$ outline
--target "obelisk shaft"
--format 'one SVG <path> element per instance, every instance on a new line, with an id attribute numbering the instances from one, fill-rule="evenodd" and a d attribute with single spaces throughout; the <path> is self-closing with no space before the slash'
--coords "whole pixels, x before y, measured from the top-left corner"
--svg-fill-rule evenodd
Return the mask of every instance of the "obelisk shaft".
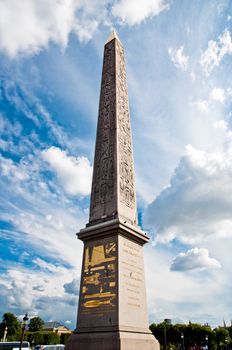
<path id="1" fill-rule="evenodd" d="M 90 210 L 90 225 L 115 218 L 125 220 L 132 224 L 137 224 L 137 214 L 132 149 L 131 132 L 127 89 L 124 51 L 120 42 L 116 36 L 113 36 L 112 40 L 106 43 L 104 53 L 100 100 L 94 164 Z"/>

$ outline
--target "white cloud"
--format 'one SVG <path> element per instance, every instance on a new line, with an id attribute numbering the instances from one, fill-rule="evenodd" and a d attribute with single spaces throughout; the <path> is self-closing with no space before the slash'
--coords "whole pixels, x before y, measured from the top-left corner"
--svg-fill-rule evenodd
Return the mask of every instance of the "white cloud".
<path id="1" fill-rule="evenodd" d="M 200 99 L 195 101 L 191 104 L 194 106 L 196 106 L 199 111 L 203 113 L 208 113 L 209 107 L 208 102 L 206 100 L 202 100 Z"/>
<path id="2" fill-rule="evenodd" d="M 64 273 L 67 271 L 61 266 L 55 265 L 44 260 L 40 258 L 36 258 L 31 261 L 36 265 L 42 270 L 48 271 L 52 273 Z"/>
<path id="3" fill-rule="evenodd" d="M 83 147 L 83 141 L 74 137 L 70 138 L 70 134 L 67 134 L 64 130 L 48 111 L 36 94 L 34 94 L 33 90 L 28 88 L 28 87 L 21 72 L 14 73 L 14 80 L 6 79 L 2 82 L 2 88 L 3 94 L 9 104 L 14 106 L 16 110 L 21 112 L 24 116 L 34 123 L 35 128 L 45 128 L 51 142 L 51 143 L 55 143 L 65 148 L 74 150 L 78 147 Z M 30 132 L 31 133 L 26 135 L 22 132 L 23 127 L 19 122 L 15 121 L 9 122 L 6 116 L 0 114 L 0 135 L 4 135 L 4 139 L 0 140 L 0 147 L 13 153 L 21 154 L 28 153 L 34 153 L 35 149 L 34 144 L 44 146 L 44 142 L 39 139 L 39 137 L 34 130 Z M 15 142 L 16 137 L 20 137 L 20 142 Z M 37 80 L 36 75 L 33 74 L 32 80 Z"/>
<path id="4" fill-rule="evenodd" d="M 39 2 L 35 0 L 22 0 L 18 2 L 11 0 L 8 1 L 0 0 L 0 48 L 13 58 L 19 53 L 26 53 L 31 54 L 39 52 L 43 48 L 47 47 L 51 41 L 64 47 L 67 45 L 70 32 L 76 33 L 80 41 L 87 40 L 91 38 L 98 25 L 107 16 L 105 15 L 107 0 L 100 0 L 96 2 L 81 0 L 40 0 Z"/>
<path id="5" fill-rule="evenodd" d="M 166 0 L 119 0 L 114 4 L 112 8 L 112 12 L 115 17 L 119 17 L 123 23 L 130 25 L 135 25 L 140 23 L 147 18 L 157 15 L 162 11 L 169 7 Z"/>
<path id="6" fill-rule="evenodd" d="M 77 262 L 77 250 L 81 251 L 81 245 L 75 238 L 75 234 L 80 228 L 84 226 L 87 220 L 87 212 L 84 208 L 80 209 L 79 204 L 76 198 L 75 203 L 66 197 L 61 188 L 50 180 L 43 177 L 44 164 L 38 156 L 34 156 L 30 155 L 24 157 L 22 166 L 6 158 L 1 157 L 0 175 L 1 200 L 0 204 L 1 214 L 1 219 L 9 223 L 12 228 L 6 235 L 14 238 L 15 242 L 24 242 L 36 247 L 37 253 L 47 254 L 51 257 L 61 256 L 64 261 L 76 266 Z M 26 180 L 21 176 L 16 175 L 23 170 L 23 176 L 26 176 Z M 42 261 L 37 259 L 37 263 L 42 268 Z M 44 268 L 50 269 L 48 265 L 44 265 Z M 60 237 L 57 241 L 57 233 Z M 2 240 L 4 233 L 2 232 Z"/>
<path id="7" fill-rule="evenodd" d="M 22 242 L 22 240 L 27 244 L 32 245 L 37 252 L 37 254 L 48 255 L 52 258 L 56 259 L 58 257 L 72 265 L 77 267 L 78 260 L 81 255 L 82 248 L 80 242 L 76 240 L 75 233 L 87 223 L 87 217 L 86 213 L 65 200 L 63 197 L 55 194 L 45 195 L 43 193 L 36 198 L 36 193 L 34 192 L 31 198 L 22 198 L 23 190 L 21 193 L 17 193 L 19 203 L 10 204 L 6 200 L 6 210 L 11 211 L 10 215 L 6 212 L 2 213 L 2 219 L 7 221 L 12 225 L 14 225 L 15 229 L 10 231 L 9 235 L 14 238 L 16 242 Z M 53 218 L 53 222 L 46 222 L 46 212 L 52 212 Z M 41 266 L 40 267 L 49 270 L 48 265 Z M 28 204 L 35 207 L 31 209 L 27 208 Z M 39 261 L 35 260 L 35 261 L 39 267 Z M 57 240 L 57 235 L 59 235 L 59 240 Z M 24 208 L 19 207 L 23 205 L 24 203 Z M 25 195 L 24 195 L 24 197 L 30 197 Z"/>
<path id="8" fill-rule="evenodd" d="M 203 70 L 207 77 L 212 72 L 215 67 L 219 66 L 221 62 L 225 55 L 230 54 L 232 54 L 232 44 L 230 32 L 226 28 L 223 33 L 219 36 L 218 41 L 216 41 L 210 40 L 208 43 L 208 47 L 205 52 L 201 55 L 200 62 L 201 65 Z"/>
<path id="9" fill-rule="evenodd" d="M 90 193 L 92 172 L 92 167 L 91 167 L 88 159 L 84 157 L 80 157 L 76 158 L 67 155 L 65 151 L 63 151 L 56 147 L 52 147 L 42 152 L 42 158 L 48 162 L 53 170 L 55 171 L 64 189 L 68 194 L 75 195 L 87 195 Z"/>
<path id="10" fill-rule="evenodd" d="M 21 133 L 22 129 L 22 125 L 18 122 L 12 122 L 5 118 L 0 114 L 0 135 L 6 135 L 15 136 L 19 137 Z"/>
<path id="11" fill-rule="evenodd" d="M 63 286 L 65 291 L 65 293 L 71 294 L 78 295 L 79 291 L 79 283 L 80 283 L 79 279 L 75 279 L 77 278 L 74 279 L 70 282 L 69 283 L 65 283 Z"/>
<path id="12" fill-rule="evenodd" d="M 148 307 L 150 318 L 150 322 L 162 322 L 164 318 L 169 317 L 172 319 L 180 319 L 184 322 L 188 323 L 190 317 L 193 322 L 203 323 L 207 321 L 212 325 L 217 326 L 220 319 L 220 315 L 224 314 L 226 318 L 230 319 L 230 310 L 229 306 L 230 300 L 230 289 L 231 285 L 230 281 L 231 261 L 228 256 L 228 270 L 225 274 L 224 268 L 225 262 L 222 263 L 223 268 L 207 269 L 196 269 L 191 272 L 181 273 L 177 271 L 170 270 L 170 264 L 173 259 L 173 248 L 172 246 L 161 249 L 157 246 L 153 247 L 146 244 L 145 249 L 145 264 L 147 289 Z M 222 298 L 222 302 L 218 304 L 218 298 L 219 294 Z M 225 290 L 227 294 L 224 300 L 222 296 Z M 216 306 L 212 311 L 212 305 Z"/>
<path id="13" fill-rule="evenodd" d="M 73 1 L 61 1 L 53 0 L 45 1 L 43 0 L 39 2 L 28 0 L 23 0 L 16 3 L 12 0 L 6 2 L 1 0 L 0 5 L 0 34 L 0 46 L 9 56 L 15 56 L 17 53 L 24 52 L 34 53 L 39 51 L 41 47 L 46 47 L 50 40 L 56 42 L 60 42 L 65 46 L 67 43 L 69 31 L 72 24 L 75 7 Z"/>
<path id="14" fill-rule="evenodd" d="M 0 281 L 1 288 L 0 293 L 1 300 L 17 315 L 22 314 L 26 310 L 31 318 L 38 315 L 46 320 L 53 319 L 57 319 L 64 322 L 67 318 L 71 319 L 74 325 L 75 319 L 75 308 L 77 305 L 77 298 L 64 292 L 64 284 L 74 277 L 75 273 L 74 269 L 64 268 L 61 270 L 55 270 L 55 265 L 52 274 L 43 270 L 36 270 L 32 268 L 29 269 L 18 264 L 17 267 L 13 262 L 10 266 L 5 266 L 6 270 L 1 274 Z M 54 308 L 54 304 L 53 302 L 59 303 L 59 308 Z"/>
<path id="15" fill-rule="evenodd" d="M 177 68 L 182 71 L 186 71 L 188 66 L 188 64 L 189 56 L 184 55 L 183 50 L 184 50 L 184 46 L 181 46 L 177 49 L 170 48 L 168 49 L 168 53 L 169 55 L 171 60 L 175 66 Z"/>
<path id="16" fill-rule="evenodd" d="M 216 122 L 213 124 L 213 125 L 215 129 L 220 129 L 226 131 L 228 130 L 228 125 L 226 121 L 224 120 L 220 120 Z"/>
<path id="17" fill-rule="evenodd" d="M 71 282 L 75 277 L 79 277 L 81 264 L 82 244 L 76 239 L 75 234 L 87 221 L 85 209 L 80 210 L 77 203 L 70 202 L 59 188 L 49 180 L 44 179 L 40 172 L 45 169 L 39 157 L 31 157 L 31 162 L 28 162 L 28 156 L 24 156 L 23 170 L 27 175 L 27 181 L 15 176 L 15 169 L 21 166 L 10 160 L 7 172 L 5 167 L 4 172 L 0 177 L 0 183 L 2 199 L 0 204 L 1 214 L 1 219 L 9 223 L 10 229 L 1 231 L 2 242 L 6 240 L 13 256 L 17 258 L 19 254 L 18 247 L 23 247 L 28 252 L 22 252 L 20 262 L 4 262 L 4 270 L 1 274 L 0 279 L 1 288 L 0 297 L 9 308 L 18 315 L 23 313 L 25 308 L 30 315 L 39 315 L 45 319 L 56 319 L 66 321 L 68 316 L 74 325 L 76 313 L 72 311 L 77 305 L 77 298 L 64 292 L 64 284 Z M 21 267 L 25 260 L 30 261 L 30 269 Z M 54 302 L 59 303 L 60 307 L 54 309 Z M 9 160 L 2 157 L 4 164 Z M 25 293 L 27 297 L 25 302 L 24 297 Z"/>
<path id="18" fill-rule="evenodd" d="M 124 22 L 130 25 L 139 23 L 145 19 L 159 14 L 160 12 L 168 7 L 165 0 L 123 0 L 115 2 L 108 0 L 100 0 L 96 1 L 86 0 L 39 0 L 21 0 L 16 2 L 13 0 L 6 1 L 0 0 L 0 49 L 6 53 L 9 57 L 14 57 L 18 54 L 34 54 L 47 47 L 50 43 L 54 43 L 63 47 L 67 47 L 70 33 L 76 34 L 80 41 L 85 41 L 91 39 L 93 34 L 100 25 L 104 25 L 111 26 L 111 16 L 118 17 Z"/>
<path id="19" fill-rule="evenodd" d="M 190 145 L 186 147 L 186 154 L 181 160 L 173 175 L 169 186 L 160 193 L 160 194 L 148 208 L 145 218 L 146 225 L 153 228 L 156 233 L 155 241 L 166 243 L 176 239 L 188 244 L 193 244 L 197 242 L 202 242 L 208 239 L 213 238 L 232 237 L 232 221 L 231 217 L 232 203 L 232 164 L 231 141 L 229 138 L 224 150 L 212 152 L 202 151 L 194 148 Z"/>
<path id="20" fill-rule="evenodd" d="M 225 97 L 225 90 L 221 88 L 218 88 L 214 87 L 211 92 L 210 94 L 210 98 L 221 103 L 224 103 L 225 99 L 226 95 Z"/>
<path id="21" fill-rule="evenodd" d="M 15 182 L 16 181 L 24 181 L 28 179 L 29 177 L 24 168 L 24 163 L 16 165 L 11 159 L 3 157 L 0 154 L 0 172 L 2 176 L 9 177 Z"/>
<path id="22" fill-rule="evenodd" d="M 203 248 L 193 248 L 187 251 L 188 252 L 178 254 L 173 260 L 171 264 L 171 270 L 176 271 L 196 270 L 197 269 L 210 269 L 219 268 L 222 266 L 221 265 L 216 259 L 209 257 L 209 253 L 207 249 Z"/>

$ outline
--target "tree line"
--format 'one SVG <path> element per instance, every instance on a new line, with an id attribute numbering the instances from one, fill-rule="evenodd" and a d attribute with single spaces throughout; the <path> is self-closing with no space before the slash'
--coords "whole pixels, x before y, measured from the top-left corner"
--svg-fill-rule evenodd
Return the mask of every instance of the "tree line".
<path id="1" fill-rule="evenodd" d="M 24 340 L 29 341 L 31 345 L 44 344 L 65 344 L 70 334 L 58 334 L 54 332 L 48 331 L 43 331 L 44 322 L 42 318 L 38 317 L 31 318 L 27 328 L 27 331 Z M 3 340 L 5 330 L 7 329 L 6 337 L 7 341 L 20 341 L 22 336 L 22 324 L 13 313 L 8 312 L 3 314 L 2 318 L 2 322 L 0 324 L 0 339 Z"/>
<path id="2" fill-rule="evenodd" d="M 183 350 L 190 349 L 195 350 L 199 349 L 220 350 L 232 350 L 232 326 L 228 327 L 218 327 L 213 329 L 208 325 L 201 325 L 196 323 L 182 324 L 173 324 L 164 322 L 157 324 L 151 324 L 150 329 L 159 342 L 161 346 L 161 350 Z"/>
<path id="3" fill-rule="evenodd" d="M 160 343 L 161 350 L 198 350 L 202 349 L 213 350 L 232 350 L 232 326 L 228 327 L 218 327 L 214 329 L 207 325 L 201 325 L 196 323 L 182 324 L 173 324 L 165 322 L 157 324 L 151 324 L 150 329 L 151 331 Z M 25 340 L 29 341 L 31 345 L 44 344 L 65 344 L 70 334 L 62 334 L 60 335 L 54 332 L 45 331 L 43 330 L 44 322 L 42 318 L 38 317 L 32 317 L 28 325 Z M 7 341 L 20 341 L 22 334 L 22 324 L 13 313 L 8 312 L 3 314 L 1 323 L 0 324 L 0 339 L 3 339 L 6 328 L 7 326 Z"/>

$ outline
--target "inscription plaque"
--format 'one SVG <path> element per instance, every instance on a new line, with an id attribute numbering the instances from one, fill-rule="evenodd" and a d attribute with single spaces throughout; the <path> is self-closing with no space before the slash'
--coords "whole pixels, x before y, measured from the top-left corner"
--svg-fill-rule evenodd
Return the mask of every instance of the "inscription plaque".
<path id="1" fill-rule="evenodd" d="M 147 320 L 146 291 L 145 290 L 144 265 L 143 258 L 143 247 L 137 243 L 127 239 L 126 237 L 119 236 L 119 277 L 120 293 L 123 297 L 119 299 L 119 307 L 122 321 L 124 325 L 134 327 L 135 329 L 148 327 Z"/>
<path id="2" fill-rule="evenodd" d="M 99 317 L 100 319 L 100 324 L 106 326 L 114 324 L 117 321 L 115 317 L 116 315 L 116 310 L 118 302 L 117 299 L 117 286 L 118 254 L 117 240 L 114 236 L 103 240 L 97 240 L 86 242 L 84 249 L 82 274 L 81 285 L 81 290 L 79 304 L 78 324 L 80 328 L 87 325 L 93 327 L 99 326 Z"/>

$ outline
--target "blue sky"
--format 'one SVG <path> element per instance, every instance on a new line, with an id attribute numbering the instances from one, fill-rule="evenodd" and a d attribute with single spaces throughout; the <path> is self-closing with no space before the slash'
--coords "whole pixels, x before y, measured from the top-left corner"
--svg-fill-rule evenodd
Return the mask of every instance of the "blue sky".
<path id="1" fill-rule="evenodd" d="M 10 311 L 19 316 L 27 312 L 31 316 L 38 315 L 44 319 L 61 321 L 72 328 L 75 324 L 82 253 L 82 243 L 76 240 L 75 233 L 87 224 L 102 63 L 103 46 L 112 28 L 116 28 L 126 52 L 128 85 L 133 139 L 138 205 L 143 228 L 151 235 L 151 243 L 145 247 L 145 262 L 149 316 L 150 322 L 160 322 L 166 317 L 178 322 L 207 322 L 214 326 L 221 324 L 224 318 L 228 324 L 232 318 L 231 284 L 232 204 L 232 119 L 231 109 L 232 87 L 232 9 L 230 0 L 113 0 L 45 0 L 22 0 L 18 2 L 0 0 L 0 195 L 0 252 L 0 313 Z"/>

